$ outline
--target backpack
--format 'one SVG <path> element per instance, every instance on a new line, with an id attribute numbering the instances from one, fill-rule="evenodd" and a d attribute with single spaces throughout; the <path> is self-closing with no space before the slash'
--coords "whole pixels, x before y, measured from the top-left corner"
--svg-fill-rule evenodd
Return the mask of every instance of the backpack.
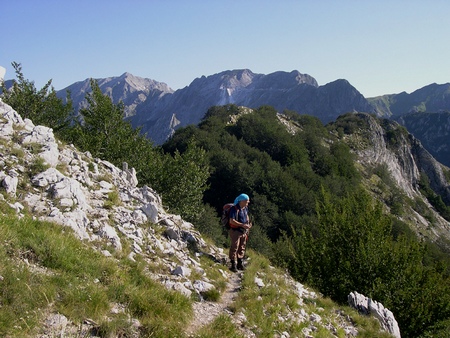
<path id="1" fill-rule="evenodd" d="M 232 207 L 233 209 L 234 205 L 233 203 L 228 203 L 224 205 L 222 210 L 221 223 L 224 228 L 228 230 L 232 227 L 230 225 L 229 222 L 229 215 Z"/>

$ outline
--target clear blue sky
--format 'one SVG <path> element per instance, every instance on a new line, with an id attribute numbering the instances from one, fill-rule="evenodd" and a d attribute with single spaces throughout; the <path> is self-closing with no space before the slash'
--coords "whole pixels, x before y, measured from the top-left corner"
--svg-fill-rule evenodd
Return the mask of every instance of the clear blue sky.
<path id="1" fill-rule="evenodd" d="M 247 68 L 256 73 L 268 74 L 277 71 L 297 71 L 313 76 L 321 86 L 338 79 L 346 79 L 366 97 L 403 92 L 411 92 L 431 83 L 450 83 L 450 1 L 446 0 L 372 0 L 334 0 L 272 0 L 152 0 L 0 0 L 0 65 L 7 68 L 5 79 L 16 78 L 10 62 L 21 62 L 25 78 L 34 81 L 39 89 L 50 79 L 57 90 L 84 79 L 118 76 L 125 72 L 166 83 L 175 90 L 187 86 L 197 77 L 211 75 L 226 70 Z"/>

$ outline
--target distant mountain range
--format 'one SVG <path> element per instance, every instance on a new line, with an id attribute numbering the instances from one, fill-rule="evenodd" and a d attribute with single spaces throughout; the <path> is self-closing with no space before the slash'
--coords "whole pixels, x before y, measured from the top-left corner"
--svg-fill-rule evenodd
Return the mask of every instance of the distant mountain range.
<path id="1" fill-rule="evenodd" d="M 272 106 L 279 110 L 289 109 L 299 113 L 317 116 L 325 123 L 332 121 L 341 114 L 354 111 L 375 112 L 373 108 L 359 92 L 345 80 L 338 80 L 320 87 L 314 78 L 306 74 L 302 74 L 297 71 L 287 72 L 277 72 L 266 75 L 262 74 L 256 74 L 247 69 L 226 71 L 206 77 L 197 78 L 187 87 L 174 91 L 165 84 L 137 77 L 127 73 L 120 76 L 106 79 L 98 79 L 101 90 L 111 96 L 115 104 L 121 99 L 128 108 L 126 115 L 134 126 L 140 126 L 156 144 L 160 144 L 173 134 L 175 129 L 190 124 L 198 124 L 210 106 L 232 104 L 253 108 L 268 105 Z M 83 106 L 83 98 L 89 85 L 89 78 L 82 82 L 78 82 L 60 91 L 61 97 L 65 97 L 66 89 L 71 91 L 74 103 L 78 107 Z"/>
<path id="2" fill-rule="evenodd" d="M 409 94 L 405 92 L 370 98 L 366 98 L 346 80 L 340 79 L 320 86 L 312 76 L 295 71 L 289 72 L 280 71 L 269 74 L 257 74 L 247 69 L 229 70 L 213 75 L 196 78 L 190 85 L 175 91 L 164 83 L 126 73 L 118 77 L 113 77 L 97 80 L 102 91 L 110 96 L 115 104 L 122 100 L 125 106 L 125 117 L 136 127 L 141 127 L 143 132 L 157 144 L 162 144 L 173 134 L 176 129 L 191 124 L 198 124 L 210 106 L 230 104 L 255 108 L 265 105 L 274 106 L 278 111 L 289 110 L 318 117 L 325 124 L 334 120 L 340 115 L 350 112 L 369 112 L 378 116 L 396 120 L 407 128 L 415 137 L 419 139 L 435 158 L 445 165 L 450 166 L 450 84 L 431 84 Z M 58 91 L 60 97 L 65 98 L 67 89 L 71 92 L 75 108 L 79 109 L 87 104 L 84 99 L 86 92 L 90 90 L 89 78 Z"/>
<path id="3" fill-rule="evenodd" d="M 436 84 L 434 83 L 419 89 L 409 94 L 405 92 L 377 97 L 367 99 L 375 109 L 378 116 L 384 116 L 392 119 L 406 127 L 409 132 L 419 139 L 425 148 L 440 162 L 450 167 L 450 83 L 442 84 Z"/>

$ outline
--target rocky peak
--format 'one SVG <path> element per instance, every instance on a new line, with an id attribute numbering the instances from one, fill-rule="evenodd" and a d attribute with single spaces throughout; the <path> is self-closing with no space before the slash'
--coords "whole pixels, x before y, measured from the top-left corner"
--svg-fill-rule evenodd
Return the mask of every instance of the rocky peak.
<path id="1" fill-rule="evenodd" d="M 222 80 L 223 84 L 232 87 L 245 87 L 252 83 L 254 79 L 254 78 L 259 77 L 254 73 L 247 69 L 242 69 L 244 70 L 236 70 L 228 71 L 221 73 L 218 74 Z"/>
<path id="2" fill-rule="evenodd" d="M 115 105 L 122 101 L 125 107 L 125 117 L 133 116 L 136 112 L 136 107 L 147 100 L 158 100 L 164 95 L 173 93 L 173 91 L 167 84 L 150 79 L 138 77 L 126 72 L 118 77 L 112 77 L 97 79 L 98 84 L 103 94 L 107 94 Z M 84 96 L 91 91 L 90 78 L 83 81 L 77 82 L 63 89 L 58 91 L 58 96 L 65 99 L 67 91 L 70 91 L 72 98 L 75 111 L 78 111 L 82 108 L 87 108 L 87 102 Z"/>
<path id="3" fill-rule="evenodd" d="M 301 74 L 299 71 L 295 70 L 289 73 L 285 72 L 279 71 L 263 76 L 255 86 L 256 89 L 286 90 L 291 89 L 299 85 L 304 84 L 309 85 L 314 87 L 318 87 L 318 83 L 314 78 L 307 74 Z"/>
<path id="4" fill-rule="evenodd" d="M 332 121 L 338 116 L 344 113 L 354 111 L 372 112 L 372 108 L 360 93 L 345 80 L 340 80 L 325 86 L 319 86 L 314 78 L 306 74 L 302 74 L 296 70 L 289 72 L 275 72 L 267 75 L 254 73 L 247 69 L 225 71 L 220 73 L 195 79 L 188 87 L 178 90 L 171 95 L 166 95 L 162 100 L 151 106 L 145 103 L 137 108 L 136 116 L 131 118 L 132 126 L 139 127 L 156 143 L 160 144 L 167 140 L 168 135 L 172 135 L 175 130 L 170 130 L 170 116 L 174 113 L 180 122 L 177 128 L 192 124 L 198 124 L 211 106 L 231 104 L 253 108 L 257 108 L 263 105 L 271 105 L 281 112 L 286 109 L 319 117 L 324 122 Z"/>
<path id="5" fill-rule="evenodd" d="M 247 87 L 253 83 L 257 79 L 262 76 L 259 74 L 255 74 L 246 68 L 241 70 L 231 70 L 208 76 L 203 76 L 194 80 L 188 87 L 191 91 L 197 91 L 204 95 L 211 95 L 211 93 L 215 91 L 224 92 L 231 96 L 235 92 Z"/>
<path id="6" fill-rule="evenodd" d="M 117 85 L 121 84 L 123 80 L 128 88 L 130 88 L 130 91 L 136 91 L 143 92 L 148 94 L 153 90 L 159 90 L 165 93 L 173 93 L 173 90 L 165 83 L 156 81 L 151 79 L 139 77 L 127 72 L 118 77 L 115 81 Z M 110 81 L 109 86 L 115 86 L 114 81 Z"/>

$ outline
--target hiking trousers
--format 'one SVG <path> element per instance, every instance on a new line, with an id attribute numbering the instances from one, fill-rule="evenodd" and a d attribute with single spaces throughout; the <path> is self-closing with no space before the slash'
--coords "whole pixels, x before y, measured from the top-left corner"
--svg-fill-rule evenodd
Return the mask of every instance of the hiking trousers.
<path id="1" fill-rule="evenodd" d="M 231 228 L 229 231 L 231 242 L 229 253 L 229 257 L 230 261 L 236 261 L 236 259 L 240 259 L 244 258 L 246 246 L 247 238 L 247 234 L 246 232 L 242 233 L 239 229 L 235 229 Z"/>

